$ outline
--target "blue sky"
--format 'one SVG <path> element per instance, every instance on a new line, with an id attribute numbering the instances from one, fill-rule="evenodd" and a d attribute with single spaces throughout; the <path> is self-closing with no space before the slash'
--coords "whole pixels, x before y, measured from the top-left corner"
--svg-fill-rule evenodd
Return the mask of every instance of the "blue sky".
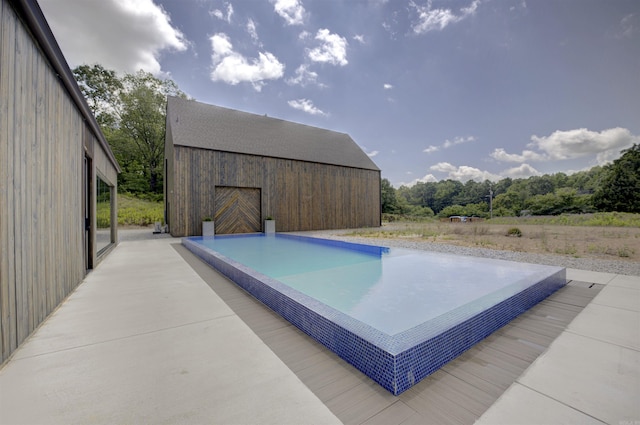
<path id="1" fill-rule="evenodd" d="M 174 80 L 184 92 L 199 101 L 350 134 L 395 186 L 451 178 L 459 181 L 525 177 L 547 173 L 580 171 L 618 158 L 620 150 L 640 142 L 640 3 L 636 0 L 464 0 L 458 1 L 410 0 L 38 0 L 70 66 L 98 63 L 122 73 L 142 69 Z"/>

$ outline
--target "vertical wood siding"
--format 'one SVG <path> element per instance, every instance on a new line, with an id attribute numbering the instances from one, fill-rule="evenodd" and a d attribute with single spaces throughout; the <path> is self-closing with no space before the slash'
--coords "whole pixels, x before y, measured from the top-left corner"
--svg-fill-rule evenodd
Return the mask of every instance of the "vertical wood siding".
<path id="1" fill-rule="evenodd" d="M 280 232 L 365 227 L 376 227 L 380 225 L 380 172 L 376 171 L 291 160 L 215 151 L 179 146 L 167 146 L 167 157 L 171 163 L 168 168 L 170 172 L 166 179 L 170 213 L 169 217 L 170 231 L 173 236 L 201 235 L 202 217 L 214 215 L 215 186 L 258 188 L 262 191 L 261 207 L 262 219 L 270 215 L 276 220 L 276 230 Z"/>
<path id="2" fill-rule="evenodd" d="M 84 223 L 83 202 L 83 137 L 85 130 L 83 118 L 53 70 L 10 5 L 4 0 L 0 2 L 0 288 L 0 363 L 7 359 L 17 347 L 82 280 L 85 274 Z M 112 175 L 117 171 L 111 164 L 103 173 Z"/>

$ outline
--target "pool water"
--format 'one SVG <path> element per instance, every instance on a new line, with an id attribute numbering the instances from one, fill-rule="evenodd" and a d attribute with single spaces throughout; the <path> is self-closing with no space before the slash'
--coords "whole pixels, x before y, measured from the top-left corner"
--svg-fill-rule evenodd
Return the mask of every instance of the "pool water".
<path id="1" fill-rule="evenodd" d="M 282 234 L 270 235 L 244 235 L 184 238 L 185 246 L 297 326 L 321 342 L 395 394 L 403 391 L 420 379 L 509 321 L 566 283 L 564 269 L 546 266 L 394 248 L 379 247 Z"/>
<path id="2" fill-rule="evenodd" d="M 224 236 L 201 240 L 203 245 L 332 307 L 390 335 L 395 335 L 470 303 L 476 302 L 475 312 L 483 310 L 493 300 L 492 293 L 501 298 L 513 295 L 527 287 L 527 277 L 540 272 L 540 266 L 507 262 L 497 262 L 474 258 L 435 254 L 426 255 L 422 252 L 395 248 L 382 248 L 374 252 L 310 242 L 302 239 L 278 235 L 269 237 L 257 236 Z"/>

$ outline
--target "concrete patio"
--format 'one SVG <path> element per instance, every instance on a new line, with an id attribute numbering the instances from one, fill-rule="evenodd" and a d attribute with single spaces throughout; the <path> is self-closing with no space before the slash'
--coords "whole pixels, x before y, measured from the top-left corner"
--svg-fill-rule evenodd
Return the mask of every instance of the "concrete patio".
<path id="1" fill-rule="evenodd" d="M 177 250 L 178 239 L 159 238 L 155 240 L 123 241 L 23 345 L 0 370 L 0 424 L 139 423 L 303 424 L 328 424 L 352 421 L 340 418 L 300 378 L 203 279 Z M 479 424 L 591 423 L 640 424 L 640 278 L 568 269 L 568 279 L 606 285 L 553 342 L 480 417 Z M 395 423 L 420 423 L 415 415 L 399 416 L 398 404 L 390 403 L 385 414 L 395 416 Z M 384 422 L 384 414 L 363 423 Z M 396 400 L 382 390 L 381 399 Z"/>

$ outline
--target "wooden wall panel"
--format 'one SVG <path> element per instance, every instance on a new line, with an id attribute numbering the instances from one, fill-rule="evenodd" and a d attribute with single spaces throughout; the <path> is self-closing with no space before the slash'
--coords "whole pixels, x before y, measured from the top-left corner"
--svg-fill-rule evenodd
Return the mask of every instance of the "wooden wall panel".
<path id="1" fill-rule="evenodd" d="M 167 177 L 169 193 L 167 201 L 170 205 L 170 231 L 173 236 L 201 235 L 201 219 L 214 213 L 215 186 L 227 186 L 253 188 L 260 188 L 262 193 L 262 219 L 269 215 L 275 218 L 278 232 L 364 227 L 376 227 L 380 225 L 380 171 L 366 170 L 307 162 L 215 151 L 179 146 L 167 148 L 167 158 L 172 155 L 171 175 Z"/>
<path id="2" fill-rule="evenodd" d="M 13 89 L 13 66 L 15 55 L 15 30 L 17 22 L 8 4 L 3 1 L 0 5 L 0 66 L 0 179 L 0 244 L 1 253 L 9 253 L 13 250 L 14 238 L 14 217 L 11 208 L 14 203 L 13 170 L 14 153 L 13 132 L 14 110 L 7 100 Z M 17 345 L 17 339 L 15 323 L 15 268 L 13 259 L 6 255 L 2 255 L 0 265 L 0 334 L 1 340 L 0 361 L 6 359 L 15 349 Z"/>
<path id="3" fill-rule="evenodd" d="M 85 129 L 83 117 L 44 55 L 7 1 L 0 0 L 0 284 L 0 363 L 4 362 L 24 339 L 55 309 L 84 278 L 85 266 L 83 191 L 83 136 Z M 115 177 L 116 170 L 113 164 L 105 164 L 100 157 L 98 161 L 108 177 Z"/>

